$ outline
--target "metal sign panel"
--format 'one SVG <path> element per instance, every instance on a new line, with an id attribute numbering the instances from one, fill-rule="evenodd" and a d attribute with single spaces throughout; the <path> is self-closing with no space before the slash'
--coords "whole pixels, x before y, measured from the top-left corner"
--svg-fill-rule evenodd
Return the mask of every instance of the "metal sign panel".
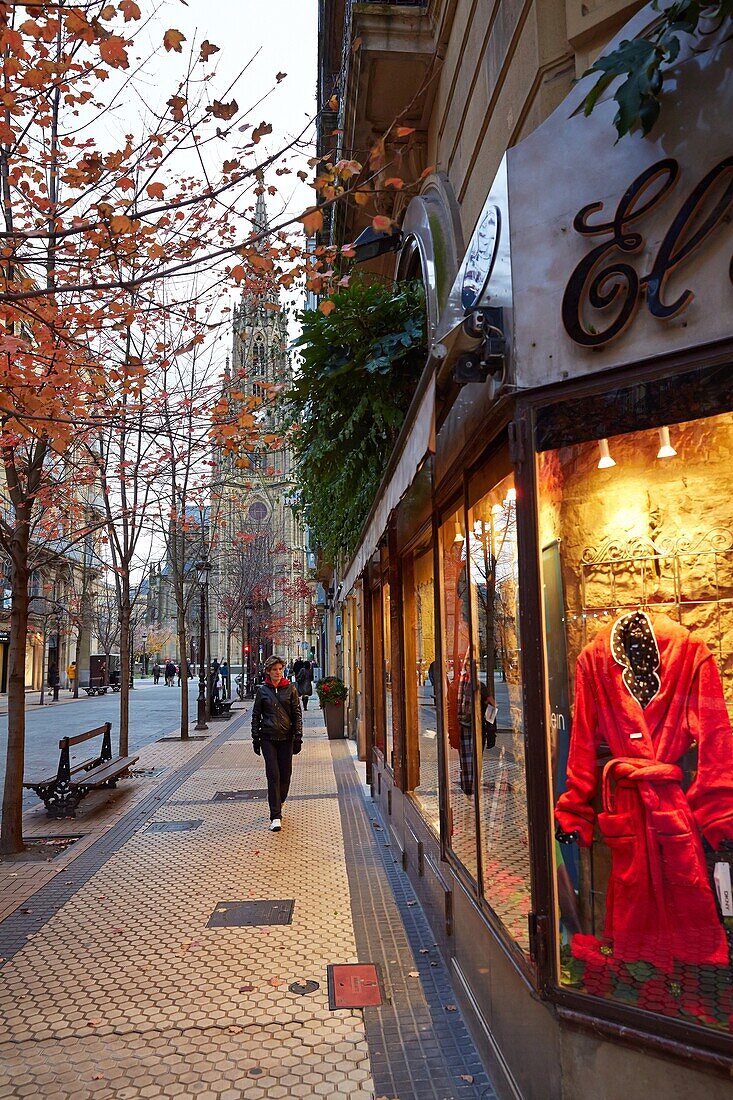
<path id="1" fill-rule="evenodd" d="M 358 1008 L 381 1005 L 384 1000 L 380 975 L 378 966 L 374 964 L 333 964 L 328 966 L 329 1007 L 333 1010 L 351 1008 Z"/>
<path id="2" fill-rule="evenodd" d="M 285 925 L 292 923 L 295 899 L 279 900 L 268 900 L 249 901 L 219 901 L 208 922 L 206 927 L 243 927 Z"/>

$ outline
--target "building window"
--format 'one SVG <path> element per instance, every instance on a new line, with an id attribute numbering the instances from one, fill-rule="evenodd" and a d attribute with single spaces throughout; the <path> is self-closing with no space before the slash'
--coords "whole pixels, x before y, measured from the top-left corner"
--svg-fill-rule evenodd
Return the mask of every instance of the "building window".
<path id="1" fill-rule="evenodd" d="M 436 711 L 435 606 L 433 552 L 431 539 L 428 535 L 420 545 L 403 563 L 405 623 L 405 689 L 406 693 L 408 780 L 409 788 L 426 821 L 437 834 L 440 830 L 438 750 L 438 720 Z"/>
<path id="2" fill-rule="evenodd" d="M 692 1024 L 730 1032 L 733 1026 L 733 975 L 730 965 L 733 925 L 730 883 L 733 861 L 733 545 L 730 509 L 733 414 L 728 412 L 689 422 L 650 423 L 665 393 L 635 403 L 632 388 L 605 405 L 644 427 L 614 435 L 606 422 L 597 433 L 592 413 L 578 426 L 565 427 L 566 445 L 546 444 L 538 459 L 550 746 L 557 839 L 556 863 L 561 984 Z M 683 392 L 670 388 L 666 398 L 683 407 Z"/>
<path id="3" fill-rule="evenodd" d="M 266 387 L 261 380 L 256 380 L 252 382 L 252 393 L 254 397 L 261 399 L 265 399 L 267 391 Z"/>
<path id="4" fill-rule="evenodd" d="M 267 519 L 268 513 L 267 505 L 260 501 L 255 501 L 250 506 L 248 513 L 248 518 L 249 522 L 258 524 L 262 523 Z"/>
<path id="5" fill-rule="evenodd" d="M 391 601 L 390 584 L 384 579 L 382 587 L 382 616 L 383 638 L 383 673 L 385 708 L 385 745 L 384 750 L 386 763 L 393 768 L 393 752 L 394 746 L 393 723 L 393 694 L 392 671 L 391 642 Z"/>
<path id="6" fill-rule="evenodd" d="M 446 760 L 448 827 L 447 843 L 474 880 L 478 879 L 476 831 L 476 750 L 471 671 L 470 601 L 469 597 L 464 513 L 461 507 L 450 514 L 440 528 L 443 647 L 442 689 Z"/>
<path id="7" fill-rule="evenodd" d="M 512 475 L 502 478 L 485 493 L 485 475 L 470 484 L 470 498 L 477 497 L 468 514 L 468 561 L 473 647 L 472 669 L 479 782 L 477 786 L 482 895 L 515 941 L 525 952 L 529 951 L 528 927 L 531 893 L 521 662 L 518 609 L 519 580 L 516 523 L 516 495 Z"/>

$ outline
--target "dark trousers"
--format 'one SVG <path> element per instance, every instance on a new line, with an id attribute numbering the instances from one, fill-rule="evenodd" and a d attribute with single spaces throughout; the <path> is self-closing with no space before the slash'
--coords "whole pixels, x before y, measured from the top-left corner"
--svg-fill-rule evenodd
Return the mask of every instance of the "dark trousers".
<path id="1" fill-rule="evenodd" d="M 261 744 L 262 755 L 265 763 L 270 813 L 270 820 L 281 817 L 282 804 L 286 799 L 288 794 L 292 772 L 293 743 L 292 739 L 276 741 L 263 738 Z"/>

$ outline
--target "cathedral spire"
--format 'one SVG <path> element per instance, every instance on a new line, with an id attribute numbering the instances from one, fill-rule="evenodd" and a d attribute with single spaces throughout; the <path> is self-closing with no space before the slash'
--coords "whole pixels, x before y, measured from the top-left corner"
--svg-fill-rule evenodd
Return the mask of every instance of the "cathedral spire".
<path id="1" fill-rule="evenodd" d="M 264 194 L 264 182 L 260 179 L 258 182 L 255 212 L 253 220 L 253 229 L 256 234 L 269 231 L 269 225 Z"/>

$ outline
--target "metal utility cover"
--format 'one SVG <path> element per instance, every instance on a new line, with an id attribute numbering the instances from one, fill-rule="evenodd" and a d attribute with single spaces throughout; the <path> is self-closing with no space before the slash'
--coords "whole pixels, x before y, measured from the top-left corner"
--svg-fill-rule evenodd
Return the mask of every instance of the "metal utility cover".
<path id="1" fill-rule="evenodd" d="M 166 736 L 158 739 L 156 743 L 166 743 L 171 742 L 185 743 L 186 741 L 202 741 L 208 739 L 210 735 L 206 734 L 200 735 L 189 735 L 188 739 L 183 739 L 179 736 Z"/>
<path id="2" fill-rule="evenodd" d="M 203 819 L 198 819 L 194 820 L 170 821 L 153 822 L 147 829 L 146 832 L 162 833 L 187 831 L 196 829 L 203 824 Z"/>
<path id="3" fill-rule="evenodd" d="M 294 907 L 294 898 L 286 900 L 222 901 L 218 903 L 208 922 L 207 927 L 244 927 L 282 925 L 291 924 Z"/>
<path id="4" fill-rule="evenodd" d="M 213 801 L 247 801 L 264 799 L 267 795 L 267 788 L 259 788 L 257 789 L 230 791 L 216 791 L 213 797 Z"/>
<path id="5" fill-rule="evenodd" d="M 333 964 L 328 966 L 329 1007 L 333 1010 L 337 1009 L 358 1008 L 381 1005 L 384 1000 L 381 979 L 378 966 L 374 964 Z"/>

